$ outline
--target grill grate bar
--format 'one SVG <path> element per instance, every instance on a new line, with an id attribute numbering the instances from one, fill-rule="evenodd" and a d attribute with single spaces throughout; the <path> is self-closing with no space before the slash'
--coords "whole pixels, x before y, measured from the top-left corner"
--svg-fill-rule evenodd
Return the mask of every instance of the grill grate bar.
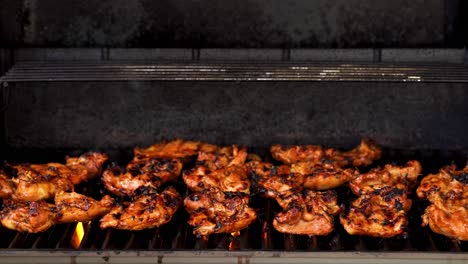
<path id="1" fill-rule="evenodd" d="M 73 232 L 74 232 L 74 228 L 72 228 L 76 225 L 72 224 L 68 224 L 67 223 L 66 228 L 60 237 L 60 238 L 56 244 L 55 247 L 56 249 L 63 248 L 68 248 L 70 244 L 70 238 Z M 55 230 L 51 231 L 54 232 Z"/>
<path id="2" fill-rule="evenodd" d="M 110 242 L 111 231 L 112 233 L 111 229 L 108 229 L 106 232 L 105 238 L 101 246 L 101 249 L 106 249 L 108 248 L 109 240 Z"/>
<path id="3" fill-rule="evenodd" d="M 131 248 L 133 243 L 134 243 L 135 238 L 135 234 L 136 233 L 132 232 L 129 239 L 128 238 L 128 242 L 125 244 L 124 249 L 128 250 L 129 249 Z"/>
<path id="4" fill-rule="evenodd" d="M 10 243 L 8 247 L 9 249 L 14 248 L 15 248 L 15 246 L 17 242 L 22 234 L 23 233 L 18 232 L 11 242 Z"/>

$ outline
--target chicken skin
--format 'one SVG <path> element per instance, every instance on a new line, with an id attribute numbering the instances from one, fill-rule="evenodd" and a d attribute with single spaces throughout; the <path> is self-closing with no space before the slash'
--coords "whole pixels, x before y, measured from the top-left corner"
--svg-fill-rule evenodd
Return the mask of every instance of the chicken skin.
<path id="1" fill-rule="evenodd" d="M 100 221 L 100 226 L 102 229 L 111 228 L 126 230 L 140 230 L 158 227 L 167 223 L 170 221 L 182 202 L 182 198 L 178 192 L 172 187 L 169 187 L 160 193 L 147 193 L 134 197 L 130 204 L 119 205 L 115 205 L 108 214 L 105 215 Z"/>
<path id="2" fill-rule="evenodd" d="M 177 139 L 172 141 L 166 142 L 162 142 L 153 145 L 147 148 L 134 148 L 134 155 L 137 159 L 142 158 L 166 158 L 170 159 L 177 158 L 183 158 L 197 155 L 199 151 L 203 151 L 210 152 L 214 151 L 218 148 L 213 145 L 197 141 L 186 141 L 181 139 Z"/>
<path id="3" fill-rule="evenodd" d="M 136 195 L 141 188 L 159 188 L 163 183 L 177 179 L 181 173 L 183 164 L 179 159 L 146 158 L 142 159 L 134 160 L 128 164 L 125 173 L 118 167 L 111 167 L 104 172 L 101 180 L 107 190 L 119 196 L 131 196 Z"/>
<path id="4" fill-rule="evenodd" d="M 286 197 L 293 193 L 300 192 L 303 188 L 304 178 L 302 174 L 294 173 L 291 171 L 291 167 L 287 165 L 274 166 L 273 164 L 264 162 L 252 161 L 246 164 L 247 169 L 251 175 L 255 185 L 255 191 L 266 197 L 274 199 L 280 196 Z"/>
<path id="5" fill-rule="evenodd" d="M 106 154 L 93 152 L 89 152 L 78 157 L 66 157 L 66 166 L 71 169 L 73 173 L 69 174 L 69 178 L 74 185 L 76 185 L 84 181 L 87 181 L 95 178 L 102 173 L 102 167 L 104 163 L 108 160 L 108 156 Z"/>
<path id="6" fill-rule="evenodd" d="M 362 195 L 352 203 L 350 210 L 346 215 L 341 215 L 340 221 L 346 231 L 352 235 L 362 235 L 374 237 L 388 238 L 403 234 L 405 232 L 408 220 L 407 219 L 406 212 L 411 208 L 411 200 L 406 198 L 406 192 L 405 188 L 401 189 L 398 187 L 386 187 L 375 190 L 375 193 Z"/>
<path id="7" fill-rule="evenodd" d="M 242 193 L 223 192 L 215 189 L 213 190 L 206 190 L 189 195 L 184 201 L 184 205 L 190 216 L 188 223 L 194 227 L 193 232 L 196 235 L 202 235 L 204 236 L 216 233 L 231 233 L 239 231 L 249 226 L 252 222 L 256 220 L 256 214 L 254 210 L 248 206 L 249 200 L 248 194 Z"/>
<path id="8" fill-rule="evenodd" d="M 66 191 L 72 189 L 73 185 L 93 178 L 100 174 L 102 165 L 107 159 L 107 155 L 99 153 L 94 153 L 90 152 L 77 157 L 67 157 L 66 165 L 58 163 L 36 164 L 22 164 L 10 166 L 15 172 L 15 176 L 12 180 L 16 187 L 16 189 L 12 195 L 13 199 L 25 201 L 31 201 L 46 200 L 54 197 L 57 192 L 62 191 Z"/>
<path id="9" fill-rule="evenodd" d="M 217 148 L 215 151 L 209 152 L 200 151 L 200 152 L 197 158 L 197 163 L 196 167 L 183 173 L 183 179 L 190 190 L 197 192 L 207 189 L 211 189 L 215 188 L 221 191 L 228 192 L 237 192 L 250 193 L 250 180 L 248 177 L 245 167 L 245 162 L 248 154 L 245 148 L 239 149 L 236 145 L 229 147 Z"/>
<path id="10" fill-rule="evenodd" d="M 340 220 L 346 231 L 352 235 L 361 235 L 386 238 L 404 234 L 408 221 L 406 212 L 411 208 L 412 202 L 407 196 L 409 190 L 415 183 L 419 174 L 421 173 L 422 167 L 418 161 L 413 160 L 408 162 L 405 166 L 385 165 L 385 168 L 378 168 L 354 178 L 348 183 L 354 194 L 360 196 L 352 203 L 348 213 L 341 215 Z"/>
<path id="11" fill-rule="evenodd" d="M 251 174 L 256 187 L 256 191 L 266 197 L 271 198 L 276 200 L 283 210 L 274 218 L 273 225 L 277 231 L 284 233 L 307 235 L 328 235 L 333 229 L 333 215 L 339 214 L 340 208 L 337 204 L 337 197 L 335 191 L 318 192 L 311 190 L 306 190 L 302 191 L 304 182 L 303 174 L 292 172 L 291 167 L 287 165 L 274 166 L 273 164 L 263 162 L 253 161 L 247 163 L 247 167 Z"/>
<path id="12" fill-rule="evenodd" d="M 420 163 L 415 160 L 407 162 L 405 166 L 397 166 L 389 164 L 385 165 L 383 169 L 377 168 L 378 169 L 373 169 L 369 172 L 358 176 L 353 178 L 349 183 L 349 185 L 354 194 L 358 195 L 371 193 L 375 191 L 376 189 L 380 189 L 389 186 L 393 186 L 399 183 L 401 183 L 410 188 L 417 182 L 417 177 L 421 174 L 422 168 Z"/>
<path id="13" fill-rule="evenodd" d="M 315 145 L 311 145 L 284 147 L 280 145 L 273 145 L 270 150 L 272 154 L 273 158 L 286 164 L 292 164 L 300 162 L 308 162 L 313 164 L 318 163 L 327 163 L 332 164 L 341 168 L 351 166 L 357 167 L 370 165 L 373 162 L 381 157 L 381 149 L 374 143 L 367 139 L 363 139 L 358 147 L 352 150 L 344 152 L 329 148 L 330 149 L 324 149 L 323 147 Z"/>
<path id="14" fill-rule="evenodd" d="M 335 192 L 330 190 L 323 192 L 318 192 L 306 189 L 301 194 L 293 194 L 287 197 L 280 197 L 276 200 L 280 200 L 279 204 L 285 210 L 278 214 L 273 221 L 273 225 L 276 230 L 282 233 L 305 235 L 316 235 L 320 236 L 327 235 L 334 230 L 334 215 L 338 214 L 341 210 L 337 203 L 337 196 Z"/>
<path id="15" fill-rule="evenodd" d="M 43 201 L 33 201 L 29 202 L 7 199 L 3 201 L 3 208 L 0 215 L 2 225 L 10 229 L 15 230 L 20 232 L 37 233 L 45 231 L 52 226 L 55 222 L 56 215 L 54 206 Z"/>
<path id="16" fill-rule="evenodd" d="M 56 163 L 50 163 L 46 164 L 22 164 L 13 167 L 17 170 L 17 178 L 13 179 L 17 187 L 12 197 L 14 199 L 24 201 L 36 201 L 49 199 L 54 197 L 57 192 L 70 190 L 73 186 L 70 177 L 73 173 L 70 168 L 62 164 Z"/>
<path id="17" fill-rule="evenodd" d="M 468 241 L 468 210 L 466 202 L 463 206 L 451 206 L 439 207 L 434 204 L 429 205 L 426 209 L 424 215 L 422 216 L 423 222 L 423 226 L 429 226 L 433 232 L 458 240 L 464 241 Z"/>
<path id="18" fill-rule="evenodd" d="M 214 171 L 218 169 L 233 166 L 243 166 L 245 163 L 248 156 L 247 150 L 244 147 L 240 148 L 234 144 L 233 146 L 217 148 L 211 151 L 200 151 L 197 158 L 197 166 L 202 166 L 206 168 L 209 172 Z"/>
<path id="19" fill-rule="evenodd" d="M 189 189 L 195 192 L 185 199 L 184 203 L 186 210 L 191 214 L 188 223 L 194 227 L 193 233 L 197 235 L 207 235 L 215 233 L 230 233 L 239 231 L 245 228 L 256 219 L 256 214 L 254 210 L 248 206 L 250 189 L 251 183 L 246 170 L 245 164 L 248 154 L 245 148 L 240 148 L 234 145 L 229 147 L 219 147 L 210 150 L 200 151 L 197 158 L 196 167 L 183 173 L 183 179 Z"/>
<path id="20" fill-rule="evenodd" d="M 464 241 L 468 240 L 468 166 L 461 170 L 457 170 L 456 166 L 452 165 L 441 169 L 438 174 L 429 175 L 423 178 L 416 192 L 418 197 L 428 199 L 432 204 L 427 207 L 423 216 L 423 226 L 429 226 L 433 232 L 441 234 L 451 238 Z"/>
<path id="21" fill-rule="evenodd" d="M 54 199 L 57 210 L 57 223 L 87 222 L 102 216 L 110 211 L 114 203 L 114 201 L 111 197 L 107 195 L 103 197 L 101 201 L 97 201 L 91 198 L 81 194 L 74 192 L 69 193 L 67 192 L 60 192 L 56 194 Z"/>
<path id="22" fill-rule="evenodd" d="M 245 169 L 239 166 L 234 165 L 224 168 L 218 169 L 209 173 L 205 172 L 208 170 L 203 166 L 199 166 L 191 170 L 185 171 L 183 174 L 183 179 L 187 186 L 190 190 L 198 192 L 207 189 L 211 189 L 215 188 L 221 191 L 226 192 L 237 192 L 250 193 L 250 180 L 247 176 Z"/>
<path id="23" fill-rule="evenodd" d="M 4 171 L 0 169 L 0 198 L 9 198 L 14 192 L 14 186 L 13 182 L 9 179 L 7 175 Z"/>
<path id="24" fill-rule="evenodd" d="M 328 163 L 319 163 L 315 164 L 308 162 L 299 162 L 291 165 L 291 172 L 300 174 L 305 176 L 304 187 L 309 189 L 316 190 L 326 190 L 335 188 L 342 185 L 352 179 L 358 176 L 359 172 L 355 169 L 347 168 L 349 169 L 343 169 L 332 164 Z"/>

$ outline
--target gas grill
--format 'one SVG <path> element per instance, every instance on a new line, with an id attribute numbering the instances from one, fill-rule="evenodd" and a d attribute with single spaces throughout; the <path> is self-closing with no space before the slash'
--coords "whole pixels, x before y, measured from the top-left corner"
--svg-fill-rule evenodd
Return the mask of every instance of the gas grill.
<path id="1" fill-rule="evenodd" d="M 2 159 L 12 162 L 39 162 L 62 161 L 64 156 L 95 150 L 109 153 L 111 161 L 123 165 L 131 159 L 131 147 L 149 145 L 163 139 L 179 138 L 202 140 L 221 145 L 232 144 L 246 145 L 252 152 L 268 159 L 268 146 L 275 143 L 288 144 L 320 144 L 349 149 L 363 136 L 371 137 L 384 147 L 384 156 L 375 166 L 415 159 L 421 161 L 425 175 L 453 162 L 460 167 L 466 163 L 468 139 L 465 135 L 466 108 L 468 67 L 462 64 L 425 63 L 264 61 L 145 60 L 70 60 L 36 59 L 44 50 L 16 50 L 14 66 L 0 78 L 2 86 Z M 427 203 L 413 196 L 413 206 L 409 214 L 408 234 L 399 238 L 383 239 L 347 235 L 336 218 L 335 230 L 329 236 L 315 237 L 281 234 L 272 227 L 273 216 L 281 210 L 275 202 L 253 195 L 251 204 L 258 212 L 258 220 L 237 236 L 226 234 L 213 235 L 206 238 L 194 236 L 187 222 L 188 215 L 181 207 L 170 223 L 159 228 L 135 232 L 99 228 L 99 221 L 79 224 L 56 225 L 42 234 L 20 233 L 1 227 L 0 255 L 5 263 L 32 260 L 39 262 L 66 262 L 75 263 L 98 262 L 120 263 L 124 262 L 179 263 L 189 262 L 262 263 L 374 263 L 378 260 L 387 263 L 465 263 L 468 258 L 468 243 L 451 240 L 421 227 L 421 216 Z M 95 198 L 101 197 L 103 188 L 98 180 L 77 186 L 77 191 Z M 345 186 L 337 190 L 340 203 L 348 204 L 353 196 Z M 182 194 L 189 194 L 180 180 L 174 184 Z"/>

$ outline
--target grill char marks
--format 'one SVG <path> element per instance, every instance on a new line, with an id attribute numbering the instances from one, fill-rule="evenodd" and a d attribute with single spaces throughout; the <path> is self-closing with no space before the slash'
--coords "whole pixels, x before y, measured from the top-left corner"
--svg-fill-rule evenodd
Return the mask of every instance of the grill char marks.
<path id="1" fill-rule="evenodd" d="M 457 170 L 456 166 L 452 165 L 441 169 L 438 174 L 429 175 L 423 178 L 416 192 L 419 197 L 429 200 L 432 204 L 427 207 L 423 217 L 423 226 L 429 226 L 435 232 L 451 238 L 464 241 L 468 240 L 468 185 L 465 181 L 468 170 L 468 166 L 461 170 Z"/>
<path id="2" fill-rule="evenodd" d="M 170 221 L 182 202 L 182 198 L 178 192 L 172 187 L 169 187 L 160 193 L 143 194 L 138 196 L 133 197 L 132 201 L 128 203 L 119 204 L 113 207 L 110 212 L 103 217 L 100 221 L 100 226 L 102 229 L 109 228 L 128 230 L 140 230 L 158 227 L 167 223 Z"/>
<path id="3" fill-rule="evenodd" d="M 19 231 L 20 232 L 36 233 L 43 232 L 50 228 L 55 223 L 56 215 L 54 206 L 43 201 L 22 201 L 7 199 L 3 201 L 3 208 L 1 214 L 1 221 L 2 225 L 10 229 Z"/>
<path id="4" fill-rule="evenodd" d="M 341 151 L 331 148 L 325 149 L 321 146 L 313 145 L 283 147 L 279 145 L 275 145 L 270 148 L 273 158 L 286 164 L 291 166 L 291 171 L 305 176 L 304 187 L 313 190 L 326 190 L 335 188 L 344 184 L 359 174 L 358 170 L 353 167 L 361 167 L 369 165 L 374 161 L 381 157 L 381 149 L 370 140 L 366 139 L 361 141 L 360 145 L 354 149 L 349 151 Z"/>
<path id="5" fill-rule="evenodd" d="M 181 172 L 183 164 L 179 159 L 144 158 L 142 159 L 134 160 L 127 165 L 126 172 L 122 172 L 122 169 L 116 168 L 107 169 L 103 174 L 102 181 L 107 190 L 119 196 L 134 196 L 140 188 L 147 187 L 158 189 L 163 183 L 177 179 Z"/>
<path id="6" fill-rule="evenodd" d="M 245 148 L 239 148 L 235 145 L 231 147 L 225 147 L 202 151 L 200 151 L 197 160 L 196 167 L 183 173 L 183 179 L 189 189 L 194 192 L 185 199 L 184 205 L 190 216 L 188 223 L 194 227 L 193 234 L 206 236 L 215 233 L 233 233 L 242 230 L 252 223 L 256 218 L 256 214 L 254 210 L 249 207 L 250 196 L 249 196 L 251 184 L 245 166 L 245 162 L 248 155 Z"/>
<path id="7" fill-rule="evenodd" d="M 124 205 L 120 204 L 113 207 L 110 213 L 105 216 L 101 219 L 101 228 L 111 228 L 131 230 L 138 230 L 151 228 L 166 224 L 170 220 L 181 204 L 181 196 L 173 187 L 169 187 L 160 193 L 156 190 L 164 183 L 177 180 L 181 173 L 183 164 L 188 158 L 197 154 L 200 149 L 211 149 L 212 145 L 207 144 L 196 141 L 186 141 L 179 139 L 171 141 L 159 143 L 144 149 L 140 148 L 134 148 L 134 158 L 127 166 L 125 170 L 118 168 L 112 167 L 106 170 L 103 174 L 102 181 L 107 190 L 121 197 L 132 197 L 132 202 Z"/>
<path id="8" fill-rule="evenodd" d="M 256 192 L 266 197 L 275 199 L 284 211 L 276 215 L 273 221 L 273 225 L 279 232 L 291 234 L 312 235 L 328 235 L 333 229 L 333 215 L 339 213 L 340 209 L 337 203 L 337 194 L 333 191 L 317 192 L 310 190 L 303 190 L 304 178 L 302 174 L 292 172 L 290 166 L 286 165 L 275 166 L 269 163 L 253 161 L 246 164 L 251 174 L 255 176 L 255 182 Z"/>
<path id="9" fill-rule="evenodd" d="M 382 169 L 374 169 L 365 174 L 362 174 L 350 181 L 350 188 L 359 197 L 351 203 L 351 207 L 348 212 L 340 215 L 340 221 L 346 231 L 352 235 L 362 235 L 366 236 L 388 238 L 404 234 L 408 223 L 407 214 L 411 207 L 412 201 L 407 197 L 408 191 L 415 183 L 419 174 L 421 173 L 421 165 L 416 161 L 409 161 L 404 167 L 400 167 L 392 165 L 387 165 Z"/>

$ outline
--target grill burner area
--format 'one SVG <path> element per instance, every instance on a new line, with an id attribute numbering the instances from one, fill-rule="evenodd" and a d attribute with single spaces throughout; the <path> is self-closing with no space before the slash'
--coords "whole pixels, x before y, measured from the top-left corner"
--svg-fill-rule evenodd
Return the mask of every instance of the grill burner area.
<path id="1" fill-rule="evenodd" d="M 274 201 L 254 195 L 251 200 L 251 206 L 257 210 L 258 220 L 238 234 L 219 234 L 206 237 L 197 237 L 192 234 L 192 227 L 187 224 L 188 215 L 182 207 L 178 211 L 171 222 L 159 228 L 135 232 L 109 229 L 105 230 L 100 229 L 98 220 L 82 224 L 83 230 L 81 243 L 77 242 L 76 234 L 77 224 L 62 224 L 54 226 L 44 233 L 36 234 L 20 233 L 1 227 L 0 232 L 0 245 L 2 249 L 29 251 L 72 250 L 93 251 L 97 250 L 148 251 L 154 250 L 161 251 L 199 250 L 218 251 L 329 251 L 368 251 L 391 252 L 401 251 L 446 252 L 468 252 L 468 242 L 458 242 L 434 233 L 428 227 L 421 227 L 421 216 L 429 202 L 420 200 L 412 193 L 410 197 L 413 201 L 413 206 L 408 214 L 409 218 L 408 234 L 404 237 L 384 239 L 355 236 L 350 236 L 339 223 L 338 217 L 335 218 L 335 230 L 327 236 L 321 237 L 282 234 L 276 231 L 272 225 L 273 216 L 282 209 Z M 423 176 L 437 172 L 439 168 L 452 162 L 461 167 L 467 159 L 465 153 L 445 151 L 419 151 L 384 149 L 382 159 L 371 167 L 382 166 L 387 163 L 397 163 L 401 164 L 411 159 L 416 159 L 420 161 L 423 167 Z M 24 150 L 8 153 L 7 157 L 19 162 L 27 160 L 41 162 L 50 161 L 60 156 L 59 151 L 49 155 L 33 156 L 28 160 L 26 153 L 32 153 Z M 76 191 L 95 198 L 100 198 L 104 189 L 99 180 L 78 185 Z M 349 202 L 356 198 L 347 187 L 339 187 L 337 191 L 340 203 L 349 208 Z M 127 158 L 125 153 L 114 152 L 110 152 L 111 156 L 110 160 L 125 164 Z M 172 183 L 182 194 L 189 195 L 181 179 L 177 183 Z M 269 151 L 262 149 L 254 149 L 250 151 L 264 156 Z"/>

